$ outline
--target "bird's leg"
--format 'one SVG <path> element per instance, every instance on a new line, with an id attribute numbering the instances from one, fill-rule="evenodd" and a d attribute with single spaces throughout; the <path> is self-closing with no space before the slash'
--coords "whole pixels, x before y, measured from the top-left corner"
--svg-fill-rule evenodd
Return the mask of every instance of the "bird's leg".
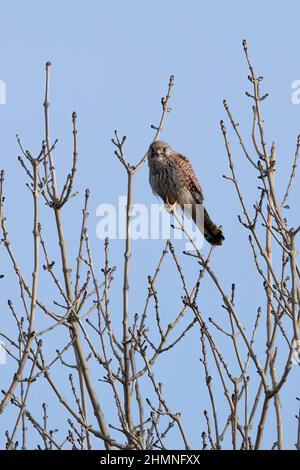
<path id="1" fill-rule="evenodd" d="M 167 197 L 164 205 L 165 207 L 165 208 L 169 213 L 174 214 L 176 210 L 177 202 L 176 200 L 172 203 L 169 202 Z"/>

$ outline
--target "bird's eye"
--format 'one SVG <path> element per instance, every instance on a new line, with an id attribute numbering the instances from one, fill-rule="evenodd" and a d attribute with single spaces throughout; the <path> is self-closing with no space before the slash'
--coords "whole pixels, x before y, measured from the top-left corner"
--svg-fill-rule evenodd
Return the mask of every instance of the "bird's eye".
<path id="1" fill-rule="evenodd" d="M 164 150 L 165 153 L 167 151 L 168 147 L 164 147 L 163 151 Z"/>

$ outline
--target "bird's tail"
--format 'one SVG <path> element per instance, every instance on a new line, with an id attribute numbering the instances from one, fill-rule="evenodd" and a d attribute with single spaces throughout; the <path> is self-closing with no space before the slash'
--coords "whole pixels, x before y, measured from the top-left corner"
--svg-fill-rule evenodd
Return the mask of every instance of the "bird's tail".
<path id="1" fill-rule="evenodd" d="M 192 205 L 192 213 L 191 213 L 193 221 L 195 222 L 201 232 L 203 233 L 205 240 L 209 242 L 213 246 L 217 245 L 221 245 L 225 239 L 221 229 L 216 225 L 214 223 L 209 216 L 205 208 L 203 210 L 203 205 L 197 203 Z"/>

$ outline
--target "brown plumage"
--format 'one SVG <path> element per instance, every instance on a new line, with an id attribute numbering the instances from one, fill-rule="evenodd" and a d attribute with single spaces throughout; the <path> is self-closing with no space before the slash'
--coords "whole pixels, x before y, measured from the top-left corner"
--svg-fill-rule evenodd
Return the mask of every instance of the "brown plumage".
<path id="1" fill-rule="evenodd" d="M 190 163 L 186 157 L 171 149 L 167 143 L 160 141 L 156 141 L 151 144 L 148 151 L 149 179 L 150 184 L 154 193 L 160 196 L 167 205 L 173 210 L 177 204 L 183 210 L 188 210 L 192 218 L 202 232 L 206 240 L 212 245 L 221 245 L 225 239 L 221 229 L 212 221 L 203 205 L 204 199 L 202 189 Z"/>

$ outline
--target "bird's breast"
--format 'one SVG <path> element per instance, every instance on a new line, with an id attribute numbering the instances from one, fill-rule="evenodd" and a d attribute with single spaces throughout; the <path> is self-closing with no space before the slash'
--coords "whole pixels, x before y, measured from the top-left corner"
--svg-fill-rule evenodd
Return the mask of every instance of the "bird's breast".
<path id="1" fill-rule="evenodd" d="M 169 200 L 177 199 L 178 194 L 180 190 L 180 182 L 177 173 L 176 169 L 172 163 L 167 160 L 158 158 L 153 161 L 149 161 L 149 181 L 152 189 L 154 193 L 159 195 L 164 200 L 168 199 Z"/>

